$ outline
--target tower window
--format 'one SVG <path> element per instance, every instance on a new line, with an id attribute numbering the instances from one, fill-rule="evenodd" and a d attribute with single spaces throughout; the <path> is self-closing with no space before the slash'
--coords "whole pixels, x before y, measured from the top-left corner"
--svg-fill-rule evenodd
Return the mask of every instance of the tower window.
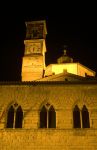
<path id="1" fill-rule="evenodd" d="M 40 128 L 56 128 L 56 113 L 53 107 L 53 105 L 52 107 L 49 103 L 49 106 L 47 102 L 47 105 L 42 107 L 41 111 L 40 112 Z"/>
<path id="2" fill-rule="evenodd" d="M 22 128 L 23 112 L 21 106 L 18 106 L 18 103 L 17 105 L 13 104 L 15 105 L 11 105 L 8 111 L 7 118 L 7 122 L 6 127 L 9 128 Z"/>

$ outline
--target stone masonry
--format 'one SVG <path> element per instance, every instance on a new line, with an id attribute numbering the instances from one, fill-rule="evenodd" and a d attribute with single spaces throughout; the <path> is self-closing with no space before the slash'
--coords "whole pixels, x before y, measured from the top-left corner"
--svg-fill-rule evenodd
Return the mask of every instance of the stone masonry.
<path id="1" fill-rule="evenodd" d="M 0 86 L 0 150 L 33 150 L 61 150 L 91 150 L 96 150 L 97 148 L 97 92 L 97 84 L 89 83 L 74 83 L 58 82 L 56 85 L 56 82 L 20 82 L 16 83 L 1 83 Z M 6 128 L 7 113 L 9 108 L 14 102 L 20 105 L 23 111 L 23 117 L 22 128 Z M 40 128 L 40 111 L 42 106 L 47 103 L 48 103 L 54 107 L 56 114 L 56 128 Z M 81 110 L 84 104 L 87 108 L 89 113 L 90 128 L 73 128 L 73 109 L 76 104 Z"/>

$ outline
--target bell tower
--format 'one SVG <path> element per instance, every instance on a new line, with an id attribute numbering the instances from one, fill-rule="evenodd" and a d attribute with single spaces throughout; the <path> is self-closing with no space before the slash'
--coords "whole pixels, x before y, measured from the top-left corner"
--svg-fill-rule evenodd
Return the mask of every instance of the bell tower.
<path id="1" fill-rule="evenodd" d="M 25 46 L 24 57 L 23 55 L 22 66 L 22 71 L 21 75 L 22 77 L 22 81 L 33 81 L 39 79 L 40 79 L 44 76 L 45 64 L 45 59 L 46 45 L 45 41 L 47 32 L 46 26 L 46 22 L 43 20 L 41 21 L 36 21 L 26 22 L 26 37 L 24 41 Z"/>

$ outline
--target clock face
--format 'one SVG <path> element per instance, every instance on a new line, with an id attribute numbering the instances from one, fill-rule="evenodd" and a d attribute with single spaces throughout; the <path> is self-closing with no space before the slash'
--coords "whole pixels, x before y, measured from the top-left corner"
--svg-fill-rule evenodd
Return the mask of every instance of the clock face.
<path id="1" fill-rule="evenodd" d="M 41 53 L 41 43 L 37 43 L 39 42 L 35 43 L 29 43 L 26 47 L 26 54 L 37 54 Z"/>

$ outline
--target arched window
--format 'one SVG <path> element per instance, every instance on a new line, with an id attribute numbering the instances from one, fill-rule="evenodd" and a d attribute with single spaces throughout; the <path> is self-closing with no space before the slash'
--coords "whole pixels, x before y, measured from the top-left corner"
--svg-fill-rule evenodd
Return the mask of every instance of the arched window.
<path id="1" fill-rule="evenodd" d="M 8 111 L 7 118 L 7 122 L 6 127 L 9 128 L 22 128 L 23 112 L 21 106 L 17 106 L 19 105 L 17 103 L 13 103 L 15 104 L 11 105 Z"/>
<path id="2" fill-rule="evenodd" d="M 82 127 L 85 128 L 90 128 L 89 115 L 88 109 L 87 109 L 85 105 L 84 105 L 82 109 Z"/>
<path id="3" fill-rule="evenodd" d="M 80 111 L 77 105 L 74 107 L 73 114 L 73 124 L 74 128 L 81 128 L 81 124 L 80 115 Z"/>
<path id="4" fill-rule="evenodd" d="M 15 128 L 22 128 L 22 126 L 23 114 L 21 106 L 19 106 L 16 111 L 15 124 Z"/>
<path id="5" fill-rule="evenodd" d="M 45 107 L 46 106 L 43 106 L 40 112 L 40 128 L 47 128 L 47 111 Z"/>
<path id="6" fill-rule="evenodd" d="M 13 128 L 14 118 L 14 110 L 13 106 L 11 106 L 8 111 L 7 118 L 7 122 L 6 127 L 9 128 Z"/>
<path id="7" fill-rule="evenodd" d="M 56 128 L 56 113 L 53 107 L 52 105 L 51 107 L 51 105 L 47 103 L 45 106 L 43 106 L 40 112 L 40 128 Z"/>
<path id="8" fill-rule="evenodd" d="M 52 105 L 48 111 L 48 118 L 49 116 L 48 121 L 49 119 L 48 123 L 49 121 L 48 127 L 51 128 L 56 128 L 56 113 L 53 107 Z"/>

